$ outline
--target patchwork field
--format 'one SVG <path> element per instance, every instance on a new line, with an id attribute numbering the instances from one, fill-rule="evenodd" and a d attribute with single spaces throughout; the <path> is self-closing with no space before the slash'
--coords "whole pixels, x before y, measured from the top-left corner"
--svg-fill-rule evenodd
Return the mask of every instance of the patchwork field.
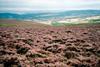
<path id="1" fill-rule="evenodd" d="M 100 67 L 100 24 L 85 24 L 81 25 L 59 26 L 56 27 L 43 24 L 39 23 L 27 22 L 23 21 L 11 20 L 0 20 L 0 67 Z"/>

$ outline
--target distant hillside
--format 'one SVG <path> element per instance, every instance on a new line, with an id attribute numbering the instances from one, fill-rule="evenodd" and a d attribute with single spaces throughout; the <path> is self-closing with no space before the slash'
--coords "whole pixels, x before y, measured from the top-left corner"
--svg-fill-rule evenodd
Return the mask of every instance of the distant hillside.
<path id="1" fill-rule="evenodd" d="M 61 18 L 65 18 L 66 16 L 66 18 L 77 17 L 82 17 L 95 16 L 100 15 L 100 10 L 73 10 L 71 11 L 56 12 L 51 12 L 53 13 L 47 12 L 36 12 L 38 13 L 35 12 L 31 13 L 33 12 L 29 13 L 20 14 L 12 13 L 0 13 L 0 18 L 5 19 L 11 19 L 24 20 L 35 20 L 33 19 L 41 20 L 52 19 L 57 18 L 57 19 Z"/>
<path id="2" fill-rule="evenodd" d="M 50 25 L 43 24 L 41 23 L 37 23 L 33 21 L 25 21 L 13 20 L 4 19 L 0 19 L 0 27 L 20 27 L 24 28 L 22 27 L 27 28 L 34 28 L 45 27 L 49 27 Z"/>

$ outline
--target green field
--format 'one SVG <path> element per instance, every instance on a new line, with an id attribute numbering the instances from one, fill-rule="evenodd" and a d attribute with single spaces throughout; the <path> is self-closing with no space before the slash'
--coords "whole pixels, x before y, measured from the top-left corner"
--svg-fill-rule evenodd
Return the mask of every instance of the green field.
<path id="1" fill-rule="evenodd" d="M 0 27 L 9 27 L 16 26 L 14 24 L 4 23 L 0 23 Z"/>
<path id="2" fill-rule="evenodd" d="M 91 25 L 96 24 L 100 24 L 100 19 L 94 19 L 96 20 L 90 19 L 92 20 L 88 20 L 88 23 L 76 23 L 78 22 L 72 23 L 66 23 L 54 22 L 51 23 L 52 26 L 70 26 L 83 25 Z"/>
<path id="3" fill-rule="evenodd" d="M 15 26 L 20 27 L 49 27 L 50 25 L 48 25 L 40 23 L 32 22 L 25 21 L 21 21 L 7 20 L 1 20 L 0 23 L 0 27 L 10 27 Z M 77 22 L 69 23 L 66 21 L 68 23 L 60 23 L 59 21 L 55 21 L 51 23 L 51 27 L 52 26 L 58 27 L 61 26 L 77 26 L 77 25 L 81 26 L 84 25 L 82 26 L 87 25 L 100 24 L 100 19 L 93 19 L 89 20 L 85 20 L 89 22 L 85 23 L 83 23 Z M 33 26 L 33 25 L 34 25 L 35 26 Z"/>

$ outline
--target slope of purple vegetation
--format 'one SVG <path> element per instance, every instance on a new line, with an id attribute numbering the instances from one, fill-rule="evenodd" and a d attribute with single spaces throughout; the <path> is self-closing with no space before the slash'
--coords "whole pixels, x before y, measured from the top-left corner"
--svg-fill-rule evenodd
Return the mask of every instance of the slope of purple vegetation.
<path id="1" fill-rule="evenodd" d="M 100 25 L 81 26 L 77 26 L 61 27 L 40 27 L 34 28 L 34 24 L 32 29 L 32 27 L 26 28 L 28 27 L 0 27 L 0 67 L 100 67 Z"/>

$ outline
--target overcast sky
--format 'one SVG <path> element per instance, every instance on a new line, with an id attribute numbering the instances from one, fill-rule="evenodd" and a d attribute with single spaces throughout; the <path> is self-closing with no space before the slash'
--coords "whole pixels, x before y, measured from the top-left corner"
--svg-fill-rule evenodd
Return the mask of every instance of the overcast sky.
<path id="1" fill-rule="evenodd" d="M 0 12 L 4 11 L 8 12 L 6 11 L 16 11 L 14 12 L 26 11 L 41 10 L 73 10 L 88 9 L 100 9 L 100 0 L 0 0 Z"/>

